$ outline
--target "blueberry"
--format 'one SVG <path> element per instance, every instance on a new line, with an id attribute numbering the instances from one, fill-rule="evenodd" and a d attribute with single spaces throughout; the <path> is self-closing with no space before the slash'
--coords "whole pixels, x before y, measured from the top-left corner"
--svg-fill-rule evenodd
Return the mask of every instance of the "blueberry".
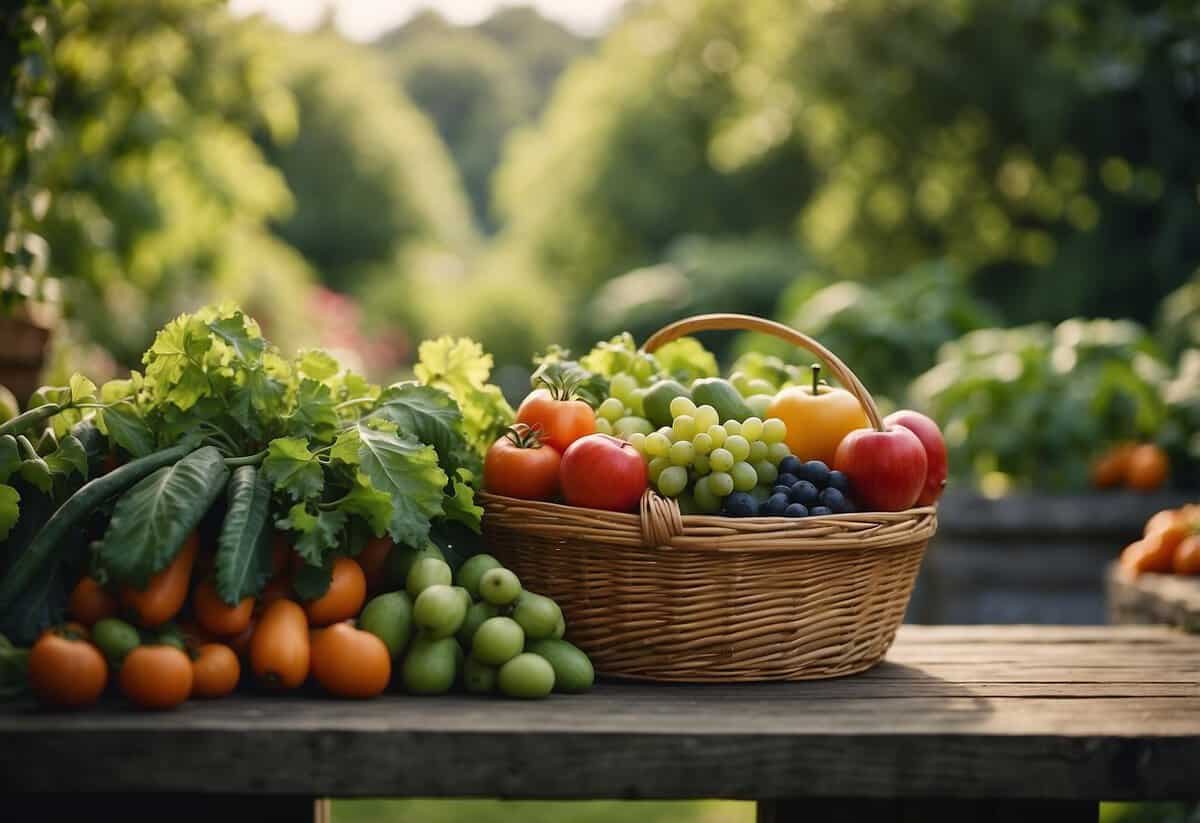
<path id="1" fill-rule="evenodd" d="M 821 505 L 828 508 L 834 513 L 844 513 L 848 511 L 847 501 L 842 492 L 835 488 L 830 487 L 821 491 L 819 497 L 819 501 Z"/>
<path id="2" fill-rule="evenodd" d="M 771 491 L 772 495 L 779 494 L 784 494 L 785 496 L 790 494 L 790 486 L 780 484 L 776 484 Z"/>
<path id="3" fill-rule="evenodd" d="M 766 516 L 780 516 L 784 514 L 790 503 L 787 493 L 775 493 L 760 506 L 760 513 Z"/>
<path id="4" fill-rule="evenodd" d="M 809 516 L 809 511 L 807 507 L 798 503 L 792 503 L 787 506 L 783 514 L 788 517 L 796 517 L 801 518 Z"/>
<path id="5" fill-rule="evenodd" d="M 777 476 L 776 485 L 781 485 L 789 487 L 789 488 L 797 482 L 798 482 L 799 478 L 791 473 L 782 472 Z"/>
<path id="6" fill-rule="evenodd" d="M 798 479 L 809 481 L 819 488 L 823 488 L 828 487 L 831 473 L 828 467 L 823 461 L 813 460 L 802 465 L 799 470 L 795 473 Z"/>
<path id="7" fill-rule="evenodd" d="M 829 515 L 833 513 L 827 506 L 817 506 L 810 509 L 810 516 L 822 516 Z"/>
<path id="8" fill-rule="evenodd" d="M 839 490 L 844 495 L 849 495 L 850 491 L 850 485 L 849 478 L 841 471 L 834 470 L 829 473 L 828 487 Z"/>
<path id="9" fill-rule="evenodd" d="M 798 503 L 807 506 L 812 506 L 818 502 L 819 494 L 817 487 L 812 483 L 806 480 L 800 480 L 791 486 L 789 491 L 792 502 Z"/>
<path id="10" fill-rule="evenodd" d="M 752 494 L 745 492 L 733 492 L 726 498 L 724 506 L 726 514 L 738 517 L 745 517 L 757 514 L 758 506 L 757 502 Z"/>
<path id="11" fill-rule="evenodd" d="M 778 468 L 779 474 L 788 474 L 797 475 L 802 465 L 802 461 L 793 455 L 789 455 L 779 462 Z"/>

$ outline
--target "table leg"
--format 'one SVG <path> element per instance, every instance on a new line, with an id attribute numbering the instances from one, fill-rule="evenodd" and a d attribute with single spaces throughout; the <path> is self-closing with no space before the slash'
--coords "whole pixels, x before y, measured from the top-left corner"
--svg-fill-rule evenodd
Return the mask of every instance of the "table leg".
<path id="1" fill-rule="evenodd" d="M 330 823 L 329 800 L 305 796 L 283 795 L 219 795 L 144 793 L 75 793 L 71 794 L 8 794 L 0 804 L 0 818 L 16 821 L 42 821 L 77 820 L 92 823 L 231 823 Z"/>
<path id="2" fill-rule="evenodd" d="M 1099 803 L 1086 801 L 1027 800 L 895 799 L 829 798 L 800 798 L 757 802 L 757 823 L 887 823 L 1097 823 Z"/>

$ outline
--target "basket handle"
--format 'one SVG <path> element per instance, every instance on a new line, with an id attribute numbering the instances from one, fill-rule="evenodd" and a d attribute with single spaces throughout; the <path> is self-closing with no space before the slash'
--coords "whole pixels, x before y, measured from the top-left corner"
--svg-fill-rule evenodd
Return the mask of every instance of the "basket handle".
<path id="1" fill-rule="evenodd" d="M 748 315 L 729 313 L 715 313 L 693 316 L 667 325 L 649 337 L 643 346 L 644 351 L 652 353 L 663 345 L 686 335 L 697 332 L 723 330 L 755 331 L 771 335 L 801 348 L 815 355 L 827 364 L 842 385 L 855 396 L 865 411 L 872 427 L 878 431 L 883 431 L 884 427 L 878 408 L 872 396 L 858 377 L 834 354 L 814 339 L 784 324 Z"/>

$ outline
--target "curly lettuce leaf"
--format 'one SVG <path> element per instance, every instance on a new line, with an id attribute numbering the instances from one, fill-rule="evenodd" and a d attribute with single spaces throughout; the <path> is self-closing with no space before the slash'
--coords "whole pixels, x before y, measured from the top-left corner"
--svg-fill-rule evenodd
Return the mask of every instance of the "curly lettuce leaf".
<path id="1" fill-rule="evenodd" d="M 447 336 L 423 342 L 419 348 L 419 361 L 413 369 L 420 383 L 445 390 L 454 398 L 462 412 L 464 433 L 468 441 L 480 457 L 513 421 L 514 412 L 497 386 L 487 383 L 493 364 L 492 356 L 484 352 L 480 344 L 467 338 L 456 339 Z"/>
<path id="2" fill-rule="evenodd" d="M 660 367 L 672 378 L 686 385 L 697 379 L 719 376 L 719 367 L 715 356 L 704 347 L 695 337 L 682 337 L 658 348 L 654 355 Z"/>
<path id="3" fill-rule="evenodd" d="M 324 470 L 317 457 L 309 448 L 308 440 L 294 437 L 273 439 L 268 445 L 268 452 L 262 463 L 263 474 L 276 491 L 287 494 L 294 502 L 321 496 L 324 486 Z"/>

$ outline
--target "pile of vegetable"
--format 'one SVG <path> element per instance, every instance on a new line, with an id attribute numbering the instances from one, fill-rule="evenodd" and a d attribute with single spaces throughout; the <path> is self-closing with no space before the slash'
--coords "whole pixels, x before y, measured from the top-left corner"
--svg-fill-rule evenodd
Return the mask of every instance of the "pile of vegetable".
<path id="1" fill-rule="evenodd" d="M 684 514 L 723 514 L 731 516 L 824 517 L 864 510 L 894 511 L 935 503 L 947 477 L 946 448 L 937 425 L 924 415 L 904 410 L 886 418 L 885 432 L 870 429 L 866 412 L 854 394 L 823 381 L 819 363 L 805 371 L 755 352 L 738 360 L 727 380 L 718 376 L 717 362 L 698 340 L 685 337 L 667 344 L 652 354 L 637 350 L 630 334 L 603 341 L 577 361 L 559 347 L 536 359 L 531 391 L 516 411 L 517 424 L 491 446 L 485 459 L 484 488 L 495 494 L 528 499 L 557 500 L 587 508 L 632 512 L 648 487 L 676 500 Z"/>
<path id="2" fill-rule="evenodd" d="M 1200 575 L 1200 503 L 1184 505 L 1176 509 L 1165 509 L 1152 516 L 1145 525 L 1143 537 L 1127 546 L 1120 555 L 1120 567 L 1134 576 L 1146 572 L 1163 574 Z"/>
<path id="3" fill-rule="evenodd" d="M 411 692 L 434 691 L 419 685 L 423 649 L 442 640 L 455 644 L 451 683 L 466 669 L 453 615 L 475 609 L 476 593 L 456 592 L 446 614 L 451 573 L 477 552 L 481 510 L 474 499 L 484 451 L 512 420 L 512 410 L 489 380 L 492 359 L 473 341 L 444 338 L 421 344 L 414 380 L 381 388 L 350 372 L 323 351 L 306 351 L 289 360 L 266 342 L 256 323 L 231 304 L 180 316 L 161 330 L 143 359 L 144 371 L 99 387 L 77 374 L 66 387 L 42 388 L 28 410 L 0 426 L 0 632 L 17 643 L 36 643 L 27 663 L 35 686 L 73 657 L 120 667 L 121 689 L 140 706 L 172 705 L 212 668 L 219 683 L 237 682 L 237 661 L 250 661 L 256 680 L 269 687 L 298 687 L 310 675 L 331 693 L 363 697 L 391 679 L 391 661 L 407 648 L 402 667 Z M 562 634 L 557 622 L 540 631 L 553 604 L 522 590 L 513 577 L 493 616 L 514 622 L 533 644 Z M 541 694 L 546 667 L 523 661 L 507 680 L 542 684 L 506 690 Z M 423 567 L 440 564 L 429 585 L 415 583 L 409 569 L 418 553 Z M 378 605 L 412 597 L 409 619 L 401 606 Z M 442 616 L 434 632 L 421 616 Z M 520 615 L 539 614 L 532 632 Z M 56 701 L 54 688 L 38 688 L 49 701 Z M 6 646 L 0 657 L 10 661 L 19 654 Z M 75 624 L 61 626 L 68 604 Z M 445 650 L 433 655 L 445 670 Z M 196 693 L 222 691 L 210 683 Z M 366 604 L 371 590 L 386 594 Z"/>

